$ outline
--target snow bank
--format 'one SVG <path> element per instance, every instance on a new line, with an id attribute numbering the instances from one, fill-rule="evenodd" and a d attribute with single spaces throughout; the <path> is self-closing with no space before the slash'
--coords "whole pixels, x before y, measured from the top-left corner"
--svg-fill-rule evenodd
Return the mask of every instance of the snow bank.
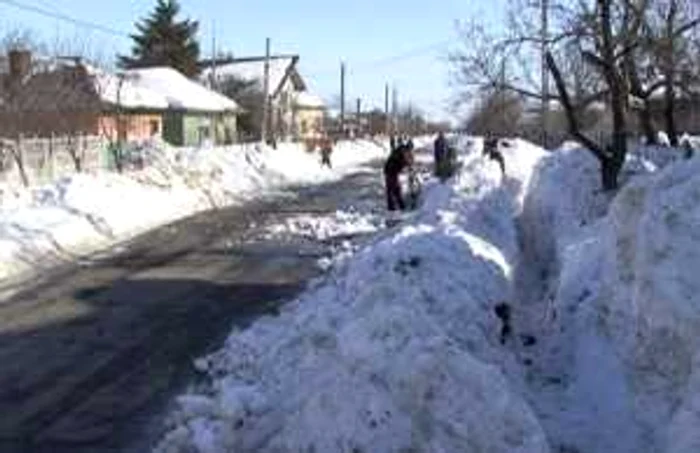
<path id="1" fill-rule="evenodd" d="M 522 289 L 531 306 L 523 306 L 517 328 L 537 334 L 538 347 L 524 354 L 532 364 L 527 377 L 531 402 L 554 448 L 592 453 L 615 452 L 698 452 L 700 437 L 696 434 L 698 390 L 698 301 L 694 265 L 700 257 L 696 231 L 700 223 L 700 180 L 697 159 L 678 162 L 680 153 L 664 147 L 646 147 L 631 152 L 621 179 L 626 185 L 613 200 L 601 193 L 597 161 L 586 151 L 571 148 L 557 151 L 541 161 L 533 176 L 520 222 L 524 256 L 531 271 L 547 279 L 542 294 L 534 287 Z"/>
<path id="2" fill-rule="evenodd" d="M 631 181 L 613 202 L 608 215 L 582 233 L 580 240 L 569 245 L 563 255 L 563 266 L 555 301 L 556 307 L 561 316 L 555 329 L 562 332 L 559 338 L 560 347 L 571 352 L 564 360 L 571 371 L 563 405 L 577 408 L 560 414 L 560 436 L 569 438 L 580 451 L 599 452 L 685 452 L 698 451 L 700 443 L 696 428 L 700 422 L 696 406 L 700 389 L 698 377 L 699 299 L 695 265 L 700 259 L 697 231 L 700 224 L 700 160 L 678 163 L 659 173 Z"/>
<path id="3" fill-rule="evenodd" d="M 332 171 L 321 167 L 317 155 L 306 153 L 300 145 L 282 144 L 275 150 L 255 145 L 241 145 L 222 148 L 176 149 L 162 144 L 151 144 L 141 153 L 148 165 L 144 169 L 119 175 L 113 173 L 79 174 L 63 178 L 49 185 L 30 189 L 3 186 L 0 210 L 0 279 L 6 279 L 77 258 L 149 229 L 202 210 L 244 201 L 290 185 L 327 182 L 340 178 L 357 169 L 360 164 L 385 155 L 384 149 L 376 143 L 364 141 L 339 144 L 334 154 L 335 167 Z"/>
<path id="4" fill-rule="evenodd" d="M 464 156 L 464 170 L 448 184 L 427 184 L 425 201 L 413 220 L 397 230 L 388 231 L 370 245 L 338 264 L 326 277 L 276 316 L 262 319 L 246 330 L 233 332 L 222 349 L 196 363 L 211 378 L 211 389 L 182 396 L 170 430 L 157 448 L 158 452 L 288 451 L 405 452 L 549 452 L 543 432 L 533 413 L 502 372 L 513 366 L 512 357 L 499 346 L 500 322 L 493 313 L 495 305 L 511 300 L 512 259 L 517 255 L 513 217 L 523 183 L 515 176 L 517 184 L 502 180 L 500 172 L 475 152 Z M 512 155 L 513 175 L 529 175 L 533 168 L 514 168 L 520 160 L 534 163 L 534 158 Z"/>

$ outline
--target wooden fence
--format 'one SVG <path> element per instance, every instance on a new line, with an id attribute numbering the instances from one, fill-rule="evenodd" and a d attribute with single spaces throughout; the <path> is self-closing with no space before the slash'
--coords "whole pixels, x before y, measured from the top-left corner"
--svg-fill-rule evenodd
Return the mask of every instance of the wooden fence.
<path id="1" fill-rule="evenodd" d="M 102 136 L 73 135 L 75 136 L 54 136 L 47 138 L 41 138 L 21 137 L 17 139 L 8 139 L 0 138 L 0 182 L 19 184 L 23 183 L 17 160 L 21 159 L 29 184 L 33 185 L 46 183 L 65 175 L 76 173 L 79 169 L 83 172 L 93 172 L 110 167 L 109 150 L 109 142 Z"/>

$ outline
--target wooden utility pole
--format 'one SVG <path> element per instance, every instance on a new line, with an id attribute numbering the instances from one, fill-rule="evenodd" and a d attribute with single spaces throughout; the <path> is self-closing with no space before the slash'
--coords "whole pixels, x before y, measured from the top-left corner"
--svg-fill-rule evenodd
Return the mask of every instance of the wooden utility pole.
<path id="1" fill-rule="evenodd" d="M 345 133 L 345 63 L 341 61 L 340 74 L 340 133 L 343 137 Z"/>
<path id="2" fill-rule="evenodd" d="M 361 99 L 357 97 L 356 102 L 356 136 L 360 135 L 361 127 Z"/>
<path id="3" fill-rule="evenodd" d="M 270 38 L 266 38 L 266 47 L 264 64 L 263 85 L 263 109 L 261 129 L 261 139 L 264 143 L 267 142 L 270 111 L 269 92 L 269 77 L 270 67 L 269 63 L 270 57 Z"/>
<path id="4" fill-rule="evenodd" d="M 384 102 L 385 124 L 385 132 L 387 136 L 391 136 L 391 129 L 389 111 L 389 84 L 385 82 L 384 98 Z"/>
<path id="5" fill-rule="evenodd" d="M 392 132 L 395 136 L 399 132 L 399 128 L 397 123 L 398 103 L 398 91 L 395 85 L 392 88 Z"/>
<path id="6" fill-rule="evenodd" d="M 218 82 L 216 76 L 217 59 L 216 44 L 216 35 L 215 24 L 212 20 L 212 60 L 211 83 L 211 89 L 218 92 Z M 212 113 L 210 116 L 210 137 L 212 144 L 217 145 L 217 132 L 218 130 L 217 115 Z"/>
<path id="7" fill-rule="evenodd" d="M 216 90 L 217 86 L 216 73 L 217 62 L 216 47 L 216 37 L 215 24 L 216 23 L 212 22 L 212 63 L 210 77 L 210 89 Z"/>
<path id="8" fill-rule="evenodd" d="M 549 75 L 545 57 L 548 50 L 548 0 L 541 0 L 541 41 L 541 58 L 542 100 L 541 108 L 542 146 L 546 148 L 548 144 L 548 136 L 549 96 Z"/>

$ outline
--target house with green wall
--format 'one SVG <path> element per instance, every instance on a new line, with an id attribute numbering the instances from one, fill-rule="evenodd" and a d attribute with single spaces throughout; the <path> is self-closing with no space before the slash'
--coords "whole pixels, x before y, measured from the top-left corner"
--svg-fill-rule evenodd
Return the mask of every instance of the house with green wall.
<path id="1" fill-rule="evenodd" d="M 168 108 L 163 111 L 162 138 L 174 146 L 224 145 L 238 142 L 236 117 L 242 111 L 235 101 L 204 86 L 196 81 L 190 79 L 169 66 L 129 70 L 129 77 L 140 85 L 158 93 L 167 100 Z"/>

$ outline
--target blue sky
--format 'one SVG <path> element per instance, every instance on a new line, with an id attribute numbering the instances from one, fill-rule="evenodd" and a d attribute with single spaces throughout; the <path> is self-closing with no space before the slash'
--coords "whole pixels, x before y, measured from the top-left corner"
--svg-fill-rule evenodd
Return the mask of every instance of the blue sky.
<path id="1" fill-rule="evenodd" d="M 494 21 L 504 0 L 351 0 L 343 2 L 331 0 L 181 0 L 184 15 L 199 20 L 203 54 L 211 54 L 212 34 L 216 35 L 217 49 L 230 51 L 239 56 L 264 54 L 265 37 L 271 38 L 273 52 L 299 53 L 302 74 L 313 90 L 329 101 L 339 93 L 339 67 L 342 59 L 347 64 L 346 90 L 348 103 L 360 96 L 364 106 L 383 106 L 384 82 L 396 84 L 401 102 L 409 101 L 436 117 L 449 118 L 447 106 L 450 97 L 449 68 L 445 60 L 448 50 L 456 45 L 455 21 L 477 17 Z M 14 0 L 19 3 L 65 14 L 74 18 L 101 24 L 125 34 L 132 32 L 134 21 L 151 11 L 156 0 Z M 131 43 L 128 38 L 86 29 L 55 19 L 47 18 L 0 2 L 0 31 L 20 27 L 34 30 L 47 40 L 59 35 L 67 39 L 80 36 L 101 53 L 110 56 L 117 52 L 128 52 Z"/>

